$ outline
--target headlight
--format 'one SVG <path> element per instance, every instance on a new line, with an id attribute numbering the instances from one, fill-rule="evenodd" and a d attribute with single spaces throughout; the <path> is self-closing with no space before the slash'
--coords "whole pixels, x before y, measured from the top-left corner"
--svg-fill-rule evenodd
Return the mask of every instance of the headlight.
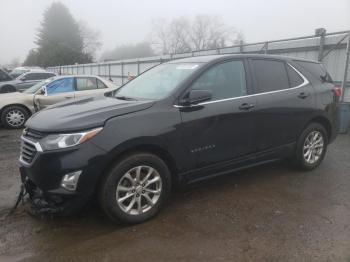
<path id="1" fill-rule="evenodd" d="M 75 146 L 89 140 L 97 134 L 103 129 L 101 128 L 103 127 L 91 130 L 77 133 L 65 134 L 52 134 L 45 137 L 40 141 L 40 145 L 43 147 L 43 150 L 52 150 L 66 148 L 70 147 Z"/>

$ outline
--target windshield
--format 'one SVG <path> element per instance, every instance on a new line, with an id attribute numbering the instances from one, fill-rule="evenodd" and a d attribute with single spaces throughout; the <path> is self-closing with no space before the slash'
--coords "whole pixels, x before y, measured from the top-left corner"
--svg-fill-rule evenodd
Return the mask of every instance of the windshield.
<path id="1" fill-rule="evenodd" d="M 160 99 L 165 97 L 171 93 L 175 88 L 178 84 L 199 68 L 199 64 L 191 63 L 172 63 L 168 64 L 162 64 L 153 68 L 134 79 L 123 86 L 116 92 L 115 97 L 122 97 L 146 99 Z"/>
<path id="2" fill-rule="evenodd" d="M 11 76 L 17 77 L 29 71 L 28 69 L 15 69 L 11 71 L 10 75 L 13 75 Z"/>
<path id="3" fill-rule="evenodd" d="M 50 78 L 48 79 L 47 79 L 43 81 L 39 82 L 31 87 L 27 89 L 24 91 L 23 92 L 23 93 L 32 94 L 36 93 L 42 86 L 46 85 L 54 79 L 55 78 Z"/>

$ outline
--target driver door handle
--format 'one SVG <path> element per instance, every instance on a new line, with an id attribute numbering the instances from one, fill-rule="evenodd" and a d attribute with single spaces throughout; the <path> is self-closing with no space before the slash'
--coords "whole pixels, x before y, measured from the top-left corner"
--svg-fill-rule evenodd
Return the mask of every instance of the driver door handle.
<path id="1" fill-rule="evenodd" d="M 299 92 L 298 98 L 304 99 L 308 97 L 309 95 L 310 97 L 310 93 L 302 92 L 300 94 Z"/>
<path id="2" fill-rule="evenodd" d="M 239 108 L 240 110 L 244 110 L 247 111 L 254 108 L 255 106 L 256 105 L 245 103 L 244 103 L 240 105 Z"/>

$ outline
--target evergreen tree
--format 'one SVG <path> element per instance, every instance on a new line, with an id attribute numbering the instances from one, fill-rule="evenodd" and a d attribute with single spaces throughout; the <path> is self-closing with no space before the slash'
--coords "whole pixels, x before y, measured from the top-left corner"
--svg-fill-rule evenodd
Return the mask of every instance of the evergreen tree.
<path id="1" fill-rule="evenodd" d="M 59 2 L 54 2 L 49 8 L 45 10 L 42 23 L 37 35 L 36 43 L 38 47 L 36 52 L 29 52 L 26 62 L 36 61 L 38 65 L 43 67 L 81 63 L 87 63 L 92 61 L 92 55 L 83 52 L 84 46 L 84 40 L 81 34 L 78 24 L 73 17 L 66 6 Z"/>

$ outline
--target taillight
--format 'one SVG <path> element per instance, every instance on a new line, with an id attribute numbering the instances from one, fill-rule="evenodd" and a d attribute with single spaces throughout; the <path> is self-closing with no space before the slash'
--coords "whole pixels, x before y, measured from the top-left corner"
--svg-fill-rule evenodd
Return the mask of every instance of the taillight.
<path id="1" fill-rule="evenodd" d="M 334 86 L 332 89 L 332 91 L 334 95 L 336 98 L 340 98 L 341 96 L 341 88 L 337 86 Z"/>

